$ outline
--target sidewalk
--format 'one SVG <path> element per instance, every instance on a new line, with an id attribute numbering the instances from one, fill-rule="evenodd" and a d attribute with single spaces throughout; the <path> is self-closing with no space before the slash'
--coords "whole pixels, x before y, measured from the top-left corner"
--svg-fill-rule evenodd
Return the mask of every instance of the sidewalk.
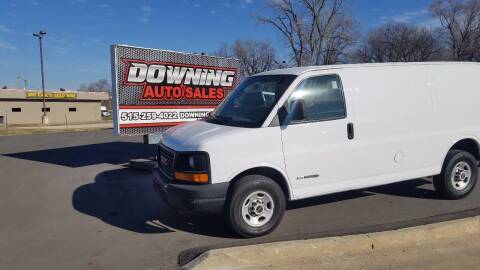
<path id="1" fill-rule="evenodd" d="M 302 269 L 306 270 L 329 269 L 425 269 L 429 270 L 472 269 L 480 269 L 480 217 L 464 219 L 386 232 L 340 237 L 284 242 L 215 250 L 207 252 L 185 266 L 185 269 L 205 270 L 230 269 L 242 270 L 277 269 Z"/>

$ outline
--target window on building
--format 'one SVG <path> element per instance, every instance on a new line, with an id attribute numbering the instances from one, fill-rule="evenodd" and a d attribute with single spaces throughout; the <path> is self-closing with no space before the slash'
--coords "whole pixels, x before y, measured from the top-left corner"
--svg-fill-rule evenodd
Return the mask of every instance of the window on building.
<path id="1" fill-rule="evenodd" d="M 50 108 L 48 107 L 45 108 L 46 112 L 50 112 Z M 44 112 L 44 108 L 40 109 L 43 111 L 41 112 Z"/>
<path id="2" fill-rule="evenodd" d="M 12 108 L 12 112 L 21 112 L 21 108 Z"/>
<path id="3" fill-rule="evenodd" d="M 74 107 L 70 107 L 69 110 L 69 112 L 76 112 L 77 110 L 78 109 Z"/>

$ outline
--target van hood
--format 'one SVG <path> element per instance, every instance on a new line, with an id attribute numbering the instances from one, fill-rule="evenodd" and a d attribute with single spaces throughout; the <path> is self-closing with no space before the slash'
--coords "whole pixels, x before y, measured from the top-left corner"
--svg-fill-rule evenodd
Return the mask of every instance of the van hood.
<path id="1" fill-rule="evenodd" d="M 163 134 L 162 143 L 173 150 L 180 151 L 201 151 L 203 145 L 212 140 L 227 136 L 245 128 L 227 126 L 210 123 L 198 120 L 173 127 L 169 129 Z"/>

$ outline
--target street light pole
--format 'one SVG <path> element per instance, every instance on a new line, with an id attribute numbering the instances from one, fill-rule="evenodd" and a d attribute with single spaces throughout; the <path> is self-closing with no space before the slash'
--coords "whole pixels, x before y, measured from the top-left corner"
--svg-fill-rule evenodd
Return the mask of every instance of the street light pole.
<path id="1" fill-rule="evenodd" d="M 38 33 L 34 33 L 33 36 L 37 37 L 39 41 L 40 54 L 41 70 L 42 91 L 43 107 L 42 125 L 43 124 L 48 124 L 48 118 L 46 114 L 46 109 L 45 90 L 44 71 L 43 57 L 43 53 L 42 40 L 43 36 L 47 34 L 47 32 L 45 31 L 39 31 Z"/>

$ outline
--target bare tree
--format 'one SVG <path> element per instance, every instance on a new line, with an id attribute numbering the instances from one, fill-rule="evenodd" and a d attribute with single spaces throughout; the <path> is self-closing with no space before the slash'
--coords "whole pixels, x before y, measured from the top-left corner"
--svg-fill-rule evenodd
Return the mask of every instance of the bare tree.
<path id="1" fill-rule="evenodd" d="M 414 25 L 410 25 L 402 23 L 389 23 L 381 26 L 377 29 L 370 31 L 366 36 L 365 40 L 353 54 L 353 62 L 418 62 L 440 60 L 441 48 L 438 41 L 438 37 L 428 28 Z"/>
<path id="2" fill-rule="evenodd" d="M 243 40 L 238 40 L 234 42 L 232 46 L 228 46 L 228 44 L 222 44 L 218 50 L 213 54 L 217 56 L 228 57 L 233 57 L 238 59 L 240 63 L 240 72 L 242 77 L 248 76 L 279 67 L 275 58 L 275 50 L 269 41 Z"/>
<path id="3" fill-rule="evenodd" d="M 231 46 L 230 46 L 226 43 L 222 43 L 218 49 L 214 52 L 213 51 L 213 55 L 221 57 L 230 58 L 235 57 Z"/>
<path id="4" fill-rule="evenodd" d="M 95 92 L 111 92 L 111 86 L 108 80 L 106 79 L 100 79 L 100 80 L 87 84 L 81 84 L 78 90 L 80 91 Z"/>
<path id="5" fill-rule="evenodd" d="M 275 61 L 275 51 L 270 42 L 264 41 L 250 41 L 236 41 L 233 45 L 233 49 L 235 57 L 239 59 L 240 63 L 240 67 L 244 75 L 251 75 L 269 70 L 273 68 Z"/>
<path id="6" fill-rule="evenodd" d="M 339 62 L 341 57 L 345 55 L 346 50 L 354 44 L 355 39 L 353 18 L 346 11 L 344 0 L 269 0 L 269 3 L 275 14 L 270 17 L 259 17 L 260 22 L 272 25 L 282 34 L 291 50 L 294 61 L 297 66 L 310 65 L 320 65 L 333 64 Z"/>
<path id="7" fill-rule="evenodd" d="M 441 31 L 444 35 L 448 44 L 449 58 L 451 60 L 462 61 L 480 61 L 480 0 L 435 0 L 430 7 L 430 11 L 434 17 L 439 19 L 441 26 Z"/>

